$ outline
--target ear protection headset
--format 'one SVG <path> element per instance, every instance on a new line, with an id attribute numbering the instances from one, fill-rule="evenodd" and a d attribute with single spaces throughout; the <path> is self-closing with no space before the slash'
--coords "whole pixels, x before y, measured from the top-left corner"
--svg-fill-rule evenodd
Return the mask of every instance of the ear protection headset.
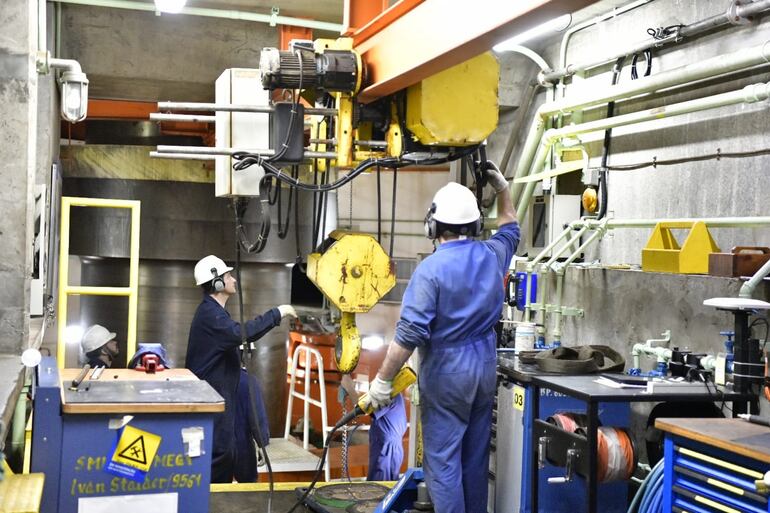
<path id="1" fill-rule="evenodd" d="M 211 272 L 214 278 L 211 283 L 212 289 L 216 292 L 220 292 L 225 289 L 225 285 L 223 277 L 218 275 L 216 268 L 211 268 Z"/>
<path id="2" fill-rule="evenodd" d="M 433 216 L 436 210 L 436 204 L 432 203 L 430 208 L 428 210 L 424 219 L 424 229 L 426 237 L 431 240 L 435 240 L 437 237 L 437 223 Z"/>
<path id="3" fill-rule="evenodd" d="M 424 219 L 424 229 L 426 237 L 431 240 L 434 240 L 438 238 L 438 221 L 435 220 L 433 216 L 436 211 L 436 205 L 434 201 L 429 209 Z M 477 237 L 483 232 L 483 216 L 481 214 L 474 222 L 467 225 L 463 225 L 459 232 L 459 235 Z"/>

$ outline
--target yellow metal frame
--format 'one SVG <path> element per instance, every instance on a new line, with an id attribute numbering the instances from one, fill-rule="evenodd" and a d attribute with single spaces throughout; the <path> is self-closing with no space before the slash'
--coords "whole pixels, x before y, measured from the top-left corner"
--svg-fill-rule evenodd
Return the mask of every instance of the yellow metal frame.
<path id="1" fill-rule="evenodd" d="M 140 228 L 140 201 L 94 198 L 62 197 L 60 237 L 58 310 L 57 314 L 58 326 L 57 359 L 59 369 L 64 367 L 66 347 L 63 339 L 67 322 L 67 303 L 69 295 L 123 296 L 128 298 L 128 318 L 126 351 L 130 358 L 136 351 L 136 326 L 137 322 Z M 129 270 L 129 287 L 121 287 L 70 286 L 68 281 L 69 261 L 70 213 L 72 207 L 117 208 L 131 209 L 130 257 Z"/>
<path id="2" fill-rule="evenodd" d="M 650 272 L 682 273 L 689 274 L 708 274 L 708 254 L 721 251 L 703 221 L 695 222 L 658 222 L 642 252 L 642 270 Z M 690 231 L 682 246 L 680 247 L 671 229 L 689 229 Z"/>

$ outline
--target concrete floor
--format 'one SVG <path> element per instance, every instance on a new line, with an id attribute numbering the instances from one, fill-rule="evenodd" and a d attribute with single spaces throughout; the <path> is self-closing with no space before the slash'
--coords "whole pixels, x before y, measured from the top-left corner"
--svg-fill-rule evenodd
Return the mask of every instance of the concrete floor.
<path id="1" fill-rule="evenodd" d="M 209 509 L 210 513 L 241 513 L 246 511 L 255 512 L 267 512 L 268 496 L 268 492 L 215 492 L 210 495 Z M 297 497 L 294 492 L 288 491 L 275 492 L 273 500 L 272 511 L 276 513 L 284 513 L 288 511 L 296 501 Z M 303 513 L 312 511 L 304 507 L 299 507 L 294 511 L 298 513 Z"/>

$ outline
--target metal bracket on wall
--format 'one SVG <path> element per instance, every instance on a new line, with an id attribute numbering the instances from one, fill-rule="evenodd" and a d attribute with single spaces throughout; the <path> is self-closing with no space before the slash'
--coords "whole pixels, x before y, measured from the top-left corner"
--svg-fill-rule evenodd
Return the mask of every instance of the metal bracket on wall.
<path id="1" fill-rule="evenodd" d="M 584 309 L 581 308 L 560 306 L 552 304 L 545 304 L 545 311 L 548 313 L 561 312 L 562 315 L 567 316 L 571 316 L 584 317 L 585 313 Z M 532 303 L 530 306 L 532 311 L 542 311 L 542 304 L 538 303 Z"/>

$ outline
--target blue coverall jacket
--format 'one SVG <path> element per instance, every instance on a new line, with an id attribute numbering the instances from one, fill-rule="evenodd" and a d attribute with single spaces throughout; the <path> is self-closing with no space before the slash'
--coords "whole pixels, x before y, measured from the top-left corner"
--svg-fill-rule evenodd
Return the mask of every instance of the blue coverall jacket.
<path id="1" fill-rule="evenodd" d="M 399 393 L 391 404 L 373 413 L 369 434 L 369 464 L 367 480 L 372 481 L 397 481 L 403 460 L 403 437 L 407 428 L 407 419 L 403 397 Z"/>
<path id="2" fill-rule="evenodd" d="M 445 242 L 417 267 L 404 294 L 401 317 L 397 325 L 395 342 L 409 350 L 418 349 L 421 357 L 419 380 L 421 417 L 423 429 L 425 477 L 436 513 L 487 513 L 489 445 L 496 378 L 496 341 L 494 327 L 501 315 L 504 295 L 503 280 L 519 241 L 518 223 L 504 224 L 488 241 L 460 240 Z"/>
<path id="3" fill-rule="evenodd" d="M 241 343 L 240 334 L 240 326 L 220 304 L 208 294 L 204 294 L 203 300 L 196 310 L 190 329 L 186 359 L 186 366 L 200 379 L 207 381 L 225 400 L 225 412 L 215 416 L 214 429 L 211 483 L 230 483 L 234 475 L 235 439 L 235 408 L 241 367 L 238 347 Z M 273 308 L 264 314 L 246 322 L 245 330 L 247 341 L 255 341 L 280 324 L 281 318 L 278 308 Z"/>

